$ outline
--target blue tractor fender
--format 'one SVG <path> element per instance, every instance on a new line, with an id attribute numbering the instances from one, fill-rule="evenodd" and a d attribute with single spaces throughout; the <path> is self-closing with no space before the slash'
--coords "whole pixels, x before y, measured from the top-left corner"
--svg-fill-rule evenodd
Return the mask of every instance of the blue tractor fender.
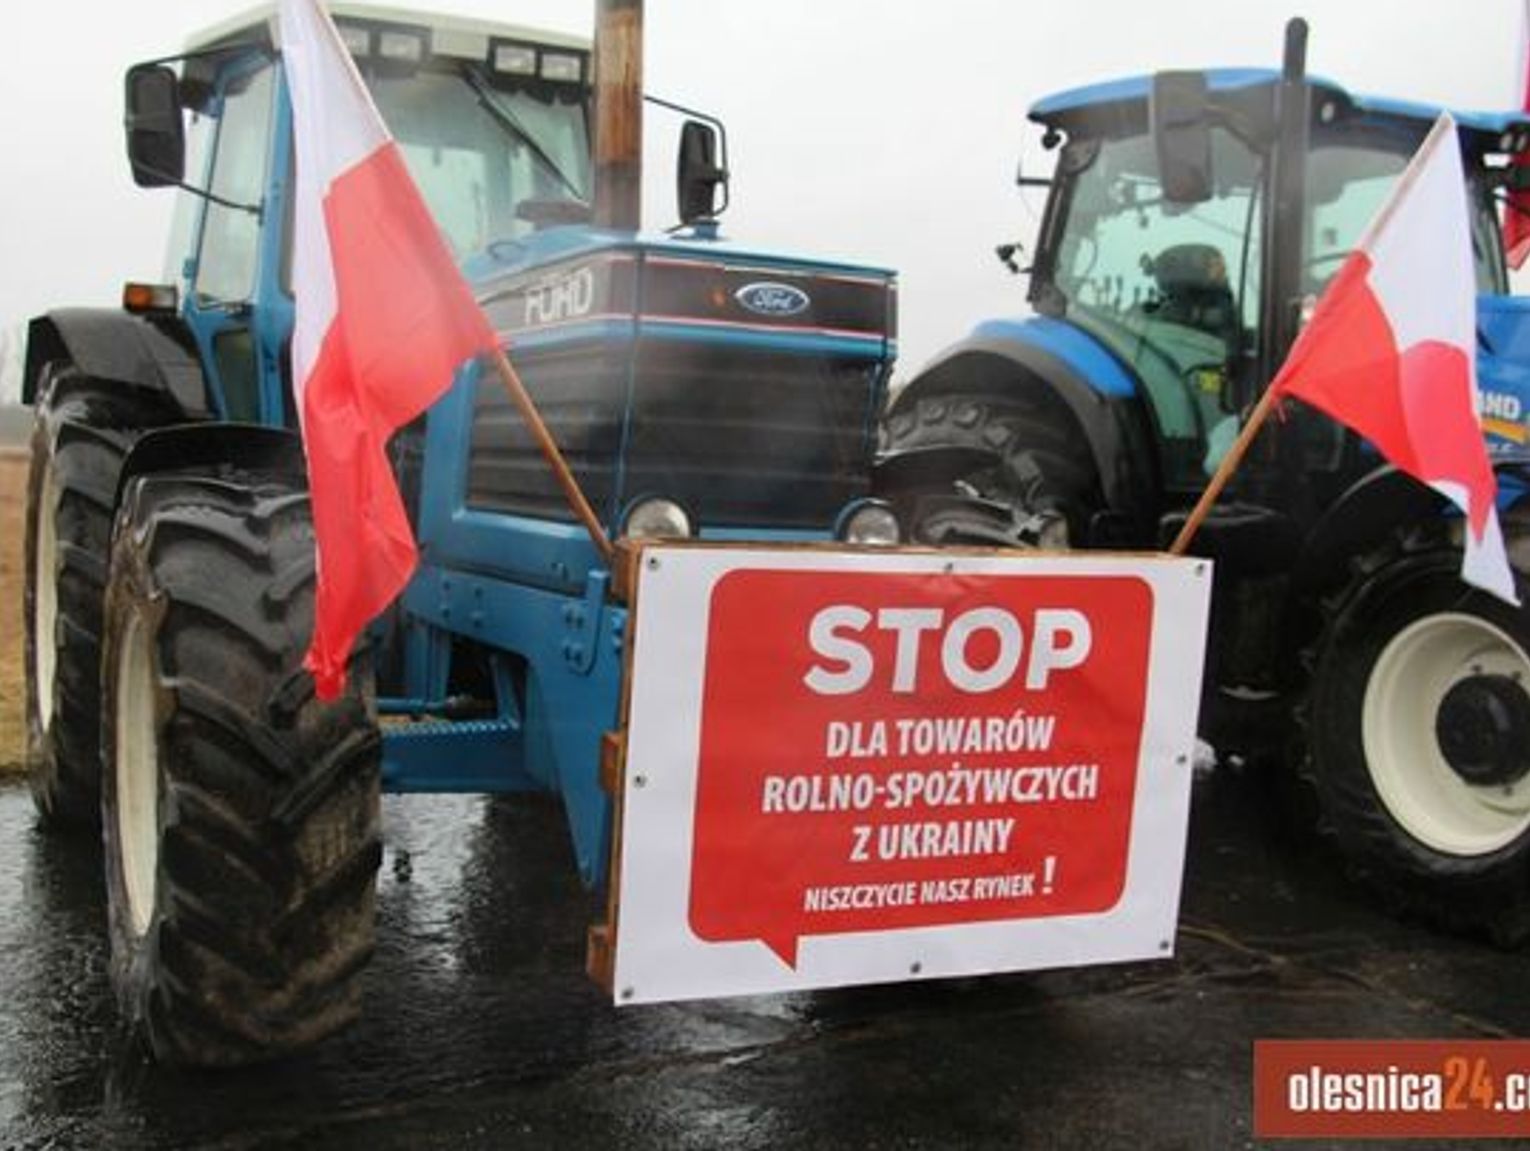
<path id="1" fill-rule="evenodd" d="M 1459 515 L 1456 510 L 1442 495 L 1389 464 L 1380 464 L 1346 489 L 1305 536 L 1292 573 L 1295 594 L 1318 592 L 1345 579 L 1350 559 L 1374 550 L 1405 525 L 1434 517 Z M 1492 460 L 1499 490 L 1498 506 L 1501 517 L 1517 505 L 1530 509 L 1530 455 L 1496 455 Z"/>
<path id="2" fill-rule="evenodd" d="M 205 418 L 208 413 L 204 374 L 189 334 L 179 318 L 139 316 L 120 309 L 98 308 L 59 309 L 31 319 L 28 330 L 22 400 L 31 405 L 42 367 L 53 360 L 68 359 L 89 376 L 151 391 L 166 397 L 188 419 Z"/>
<path id="3" fill-rule="evenodd" d="M 1065 321 L 1037 316 L 1018 320 L 998 320 L 982 323 L 966 338 L 943 351 L 897 394 L 889 412 L 890 417 L 927 399 L 964 396 L 1026 404 L 1069 422 L 1078 436 L 1078 448 L 1092 459 L 1107 508 L 1147 527 L 1155 511 L 1160 481 L 1149 416 L 1130 373 L 1087 334 Z M 974 466 L 972 447 L 955 447 L 949 450 L 922 448 L 903 453 L 888 450 L 878 461 L 877 488 L 885 489 L 915 475 L 927 478 L 938 472 L 958 476 Z"/>

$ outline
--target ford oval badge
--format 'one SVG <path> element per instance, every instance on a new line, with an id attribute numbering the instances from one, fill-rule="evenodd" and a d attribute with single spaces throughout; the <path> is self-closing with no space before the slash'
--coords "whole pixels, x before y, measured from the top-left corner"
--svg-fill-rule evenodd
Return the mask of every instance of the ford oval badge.
<path id="1" fill-rule="evenodd" d="M 743 308 L 758 315 L 775 318 L 783 318 L 798 315 L 810 307 L 810 297 L 803 291 L 791 285 L 777 282 L 755 282 L 740 288 L 735 294 L 735 298 Z"/>

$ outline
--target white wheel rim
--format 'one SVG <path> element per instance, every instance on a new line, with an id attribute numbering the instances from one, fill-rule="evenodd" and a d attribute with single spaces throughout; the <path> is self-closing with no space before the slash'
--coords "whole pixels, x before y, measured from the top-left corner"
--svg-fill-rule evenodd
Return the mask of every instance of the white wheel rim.
<path id="1" fill-rule="evenodd" d="M 1366 688 L 1362 709 L 1362 739 L 1372 783 L 1389 813 L 1414 838 L 1438 852 L 1461 857 L 1481 856 L 1505 847 L 1530 828 L 1530 776 L 1510 783 L 1472 784 L 1454 771 L 1439 747 L 1435 724 L 1440 707 L 1451 687 L 1474 675 L 1497 675 L 1530 685 L 1530 656 L 1506 633 L 1478 615 L 1442 613 L 1422 617 L 1394 636 L 1379 655 Z"/>
<path id="2" fill-rule="evenodd" d="M 140 613 L 132 612 L 122 635 L 117 661 L 114 729 L 117 839 L 130 920 L 135 933 L 141 935 L 147 931 L 155 904 L 159 847 L 157 744 L 154 719 L 154 682 L 147 636 Z"/>
<path id="3" fill-rule="evenodd" d="M 40 727 L 45 733 L 53 717 L 57 660 L 56 642 L 58 573 L 56 523 L 58 493 L 50 467 L 45 466 L 36 511 L 33 622 L 33 672 Z"/>

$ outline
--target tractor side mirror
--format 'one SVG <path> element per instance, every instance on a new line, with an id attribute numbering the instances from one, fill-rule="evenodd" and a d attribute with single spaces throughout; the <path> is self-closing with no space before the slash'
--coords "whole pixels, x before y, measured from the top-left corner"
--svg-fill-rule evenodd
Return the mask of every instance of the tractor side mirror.
<path id="1" fill-rule="evenodd" d="M 1156 74 L 1153 79 L 1150 103 L 1151 125 L 1164 196 L 1171 203 L 1184 204 L 1204 202 L 1212 196 L 1211 147 L 1206 78 L 1202 72 L 1171 71 Z"/>
<path id="2" fill-rule="evenodd" d="M 127 72 L 125 125 L 128 155 L 135 183 L 143 187 L 176 186 L 184 180 L 185 154 L 184 122 L 176 72 L 166 65 L 136 65 Z"/>
<path id="3" fill-rule="evenodd" d="M 725 164 L 719 162 L 718 134 L 714 126 L 695 120 L 686 120 L 681 129 L 677 170 L 677 190 L 678 214 L 683 225 L 714 219 L 726 205 L 727 170 Z M 723 203 L 718 205 L 718 188 L 723 190 Z"/>

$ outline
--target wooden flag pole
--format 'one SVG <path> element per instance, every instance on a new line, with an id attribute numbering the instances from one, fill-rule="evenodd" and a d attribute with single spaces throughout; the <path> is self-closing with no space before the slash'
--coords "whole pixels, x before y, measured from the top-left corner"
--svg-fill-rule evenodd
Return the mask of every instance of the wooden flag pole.
<path id="1" fill-rule="evenodd" d="M 602 559 L 609 565 L 614 559 L 614 547 L 583 492 L 520 378 L 501 347 L 495 346 L 490 353 L 492 361 L 513 402 L 537 444 L 567 502 L 589 535 Z"/>
<path id="2" fill-rule="evenodd" d="M 1252 442 L 1278 400 L 1277 390 L 1272 386 L 1267 388 L 1240 433 L 1223 458 L 1211 480 L 1191 512 L 1169 549 L 1169 554 L 1179 556 L 1185 554 L 1190 543 L 1239 465 Z"/>

